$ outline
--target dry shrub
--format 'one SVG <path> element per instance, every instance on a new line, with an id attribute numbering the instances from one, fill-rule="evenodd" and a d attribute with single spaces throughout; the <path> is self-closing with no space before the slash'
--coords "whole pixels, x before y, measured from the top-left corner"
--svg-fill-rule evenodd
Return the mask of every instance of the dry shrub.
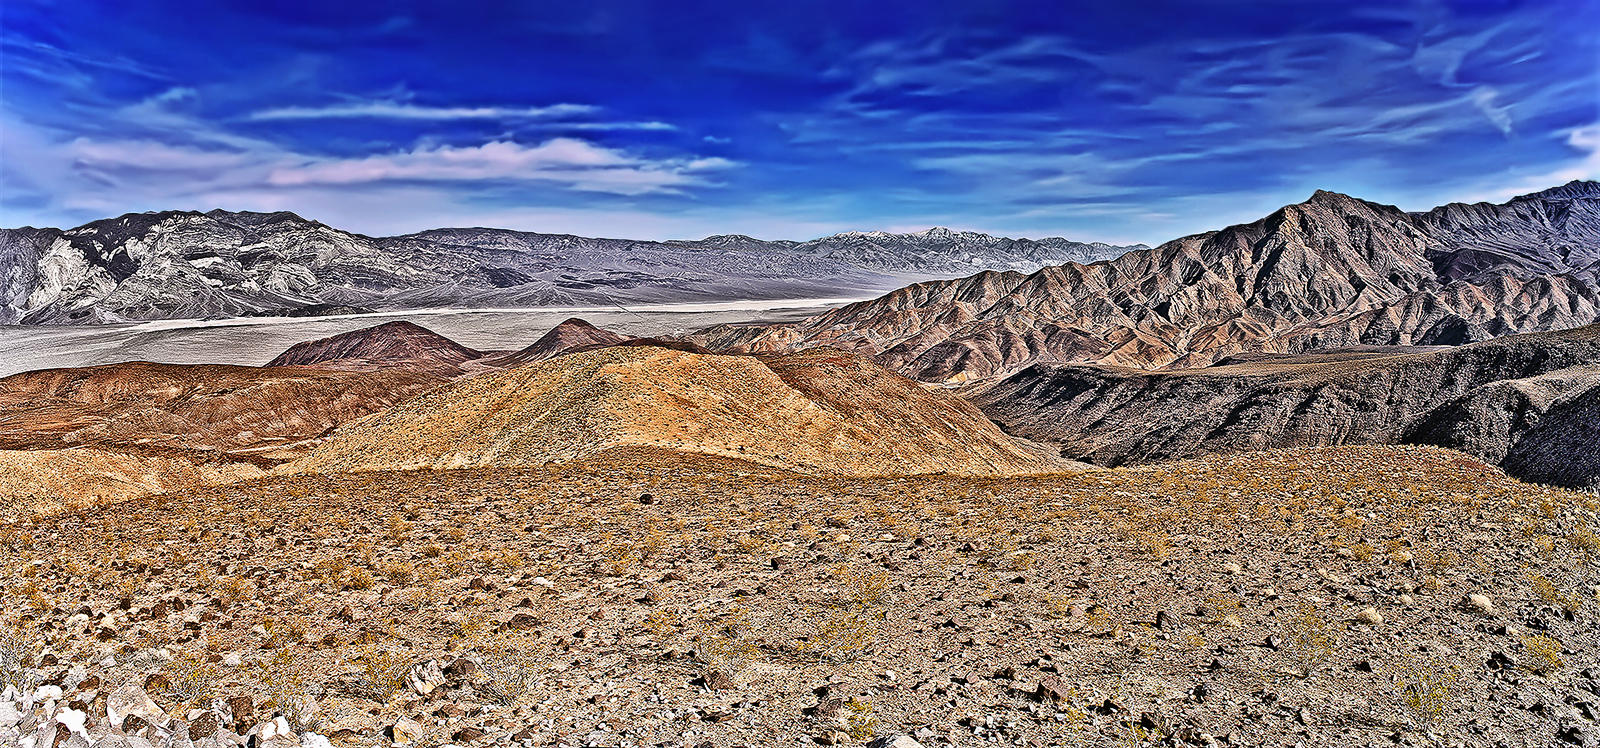
<path id="1" fill-rule="evenodd" d="M 254 673 L 267 707 L 283 715 L 297 734 L 316 730 L 319 726 L 318 705 L 310 693 L 305 673 L 303 658 L 287 651 L 278 651 L 271 657 L 256 663 Z"/>
<path id="2" fill-rule="evenodd" d="M 1551 637 L 1542 635 L 1521 636 L 1521 642 L 1530 659 L 1527 669 L 1537 674 L 1544 675 L 1557 671 L 1564 665 L 1561 655 L 1564 647 L 1561 642 Z"/>
<path id="3" fill-rule="evenodd" d="M 512 706 L 519 703 L 537 683 L 544 668 L 542 660 L 539 656 L 539 643 L 531 637 L 504 633 L 481 642 L 475 649 L 484 674 L 488 682 L 485 688 L 491 701 L 502 706 Z"/>
<path id="4" fill-rule="evenodd" d="M 221 678 L 220 670 L 209 661 L 209 653 L 202 651 L 186 650 L 178 653 L 164 670 L 166 677 L 164 687 L 159 695 L 185 705 L 192 705 L 207 701 L 215 695 L 215 689 Z"/>
<path id="5" fill-rule="evenodd" d="M 412 664 L 411 659 L 403 653 L 391 650 L 386 650 L 369 644 L 357 652 L 357 663 L 361 669 L 363 684 L 376 701 L 387 702 L 404 687 L 406 675 Z"/>
<path id="6" fill-rule="evenodd" d="M 1393 674 L 1400 701 L 1423 725 L 1435 724 L 1442 718 L 1455 698 L 1454 687 L 1460 675 L 1459 667 L 1438 656 L 1428 657 L 1414 655 L 1403 659 L 1393 667 Z"/>

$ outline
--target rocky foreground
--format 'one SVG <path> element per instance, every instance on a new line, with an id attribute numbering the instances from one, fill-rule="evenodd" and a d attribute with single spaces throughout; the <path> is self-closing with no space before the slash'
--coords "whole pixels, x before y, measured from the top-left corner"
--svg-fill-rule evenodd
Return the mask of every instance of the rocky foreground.
<path id="1" fill-rule="evenodd" d="M 1518 483 L 1460 454 L 1432 448 L 1348 447 L 1246 454 L 1149 467 L 1018 478 L 818 478 L 715 457 L 632 448 L 547 468 L 281 476 L 0 523 L 0 573 L 6 581 L 0 641 L 0 746 L 441 745 L 749 746 L 837 744 L 950 745 L 1596 745 L 1600 700 L 1600 544 L 1594 496 Z"/>

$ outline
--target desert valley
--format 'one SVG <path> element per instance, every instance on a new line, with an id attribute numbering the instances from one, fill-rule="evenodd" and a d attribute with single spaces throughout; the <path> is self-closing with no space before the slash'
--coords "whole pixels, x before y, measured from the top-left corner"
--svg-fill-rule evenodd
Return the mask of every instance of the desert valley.
<path id="1" fill-rule="evenodd" d="M 1009 240 L 940 230 L 777 243 L 713 236 L 683 256 L 563 236 L 565 267 L 550 267 L 536 236 L 447 230 L 377 241 L 283 214 L 137 214 L 69 230 L 6 230 L 1 295 L 18 337 L 102 323 L 218 315 L 341 315 L 342 332 L 285 346 L 262 363 L 260 326 L 172 328 L 204 361 L 132 361 L 28 370 L 0 379 L 0 745 L 63 746 L 583 745 L 587 746 L 942 745 L 1600 745 L 1600 184 L 1579 181 L 1498 204 L 1453 204 L 1418 214 L 1325 191 L 1256 221 L 1141 248 Z M 413 308 L 605 299 L 808 298 L 845 266 L 910 282 L 866 299 L 769 319 L 755 313 L 633 334 L 572 317 L 524 340 L 479 329 L 471 346 L 434 331 Z M 643 277 L 636 265 L 672 256 L 752 290 L 741 296 L 686 282 L 688 266 Z"/>

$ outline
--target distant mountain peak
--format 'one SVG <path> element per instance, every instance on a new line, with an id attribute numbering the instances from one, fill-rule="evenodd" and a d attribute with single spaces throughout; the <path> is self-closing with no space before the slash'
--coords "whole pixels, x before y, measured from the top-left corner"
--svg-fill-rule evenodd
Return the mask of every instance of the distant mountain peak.
<path id="1" fill-rule="evenodd" d="M 1574 179 L 1566 184 L 1518 197 L 1517 200 L 1530 199 L 1567 199 L 1600 198 L 1600 181 L 1581 179 Z"/>

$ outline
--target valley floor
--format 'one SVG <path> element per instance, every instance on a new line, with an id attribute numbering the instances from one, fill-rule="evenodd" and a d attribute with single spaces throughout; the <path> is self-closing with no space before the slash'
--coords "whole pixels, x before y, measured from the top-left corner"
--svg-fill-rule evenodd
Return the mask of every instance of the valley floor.
<path id="1" fill-rule="evenodd" d="M 727 460 L 648 450 L 615 451 L 581 463 L 524 471 L 430 471 L 274 477 L 0 524 L 8 650 L 36 657 L 27 642 L 45 634 L 43 666 L 9 673 L 60 686 L 60 703 L 0 697 L 0 744 L 55 745 L 63 708 L 84 713 L 89 738 L 120 734 L 224 746 L 252 730 L 259 745 L 447 744 L 745 746 L 865 743 L 875 736 L 907 735 L 922 745 L 1595 745 L 1600 707 L 1600 504 L 1593 496 L 1526 485 L 1453 452 L 1426 448 L 1344 448 L 1230 455 L 1142 468 L 1020 478 L 817 478 Z"/>

